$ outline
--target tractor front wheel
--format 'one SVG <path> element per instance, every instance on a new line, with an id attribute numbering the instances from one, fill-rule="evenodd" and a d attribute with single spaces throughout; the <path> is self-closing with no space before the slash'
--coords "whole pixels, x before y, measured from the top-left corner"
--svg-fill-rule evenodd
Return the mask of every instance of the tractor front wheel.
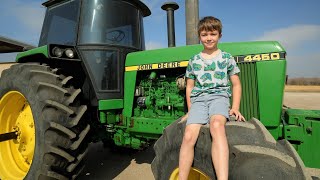
<path id="1" fill-rule="evenodd" d="M 311 179 L 306 170 L 302 161 L 290 143 L 286 140 L 276 141 L 263 125 L 257 119 L 253 119 L 247 122 L 227 122 L 226 129 L 229 147 L 229 180 L 246 179 L 246 180 L 269 179 L 282 179 L 286 180 L 297 179 Z M 156 180 L 164 180 L 168 179 L 173 180 L 178 179 L 179 170 L 178 166 L 179 158 L 179 153 L 186 123 L 178 120 L 166 128 L 162 136 L 157 141 L 154 146 L 156 156 L 151 165 L 152 170 Z M 189 179 L 199 180 L 212 179 L 217 179 L 214 170 L 211 158 L 211 139 L 209 127 L 207 124 L 201 128 L 198 139 L 195 146 L 193 164 L 189 175 Z"/>
<path id="2" fill-rule="evenodd" d="M 80 173 L 83 167 L 82 161 L 87 151 L 88 144 L 87 135 L 90 129 L 90 125 L 85 120 L 87 106 L 81 104 L 80 95 L 82 90 L 73 88 L 71 84 L 72 77 L 61 75 L 57 69 L 53 69 L 45 65 L 24 63 L 15 65 L 3 72 L 0 81 L 0 137 L 2 137 L 0 143 L 0 179 L 25 179 L 29 180 L 42 179 L 73 179 Z M 6 136 L 9 132 L 10 137 Z"/>

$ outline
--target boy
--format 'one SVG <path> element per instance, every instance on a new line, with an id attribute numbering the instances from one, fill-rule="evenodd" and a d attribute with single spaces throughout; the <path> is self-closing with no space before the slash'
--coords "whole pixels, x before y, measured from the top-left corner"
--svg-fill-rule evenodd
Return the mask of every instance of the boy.
<path id="1" fill-rule="evenodd" d="M 218 42 L 222 35 L 222 25 L 220 20 L 214 17 L 209 16 L 201 19 L 198 25 L 198 32 L 199 38 L 204 48 L 204 50 L 190 59 L 186 72 L 187 81 L 186 94 L 188 108 L 187 123 L 180 151 L 179 164 L 179 179 L 183 180 L 187 179 L 193 161 L 194 153 L 194 146 L 197 140 L 201 126 L 208 123 L 210 124 L 210 131 L 212 138 L 212 148 L 211 150 L 212 160 L 218 180 L 228 180 L 228 170 L 229 152 L 225 129 L 226 122 L 230 115 L 235 115 L 237 121 L 246 121 L 239 111 L 241 92 L 241 86 L 239 78 L 237 74 L 240 72 L 233 57 L 229 53 L 220 51 L 217 46 Z M 229 99 L 231 92 L 229 78 L 232 84 L 232 90 L 233 100 L 231 109 L 229 112 Z"/>

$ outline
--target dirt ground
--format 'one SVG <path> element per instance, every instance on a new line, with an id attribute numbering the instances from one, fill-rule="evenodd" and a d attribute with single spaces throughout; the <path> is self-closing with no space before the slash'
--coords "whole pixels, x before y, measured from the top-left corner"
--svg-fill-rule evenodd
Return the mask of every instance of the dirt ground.
<path id="1" fill-rule="evenodd" d="M 2 71 L 8 68 L 15 63 L 0 63 L 0 77 L 2 72 Z"/>
<path id="2" fill-rule="evenodd" d="M 292 92 L 286 92 L 284 95 L 284 105 L 289 106 L 287 107 L 302 109 L 307 109 L 320 110 L 320 92 L 308 92 L 304 93 Z"/>
<path id="3" fill-rule="evenodd" d="M 88 156 L 89 156 L 86 162 L 86 166 L 83 172 L 80 177 L 81 180 L 93 179 L 98 180 L 112 179 L 121 180 L 138 180 L 142 179 L 147 180 L 153 180 L 154 178 L 152 174 L 150 165 L 154 156 L 153 151 L 151 147 L 143 151 L 119 151 L 113 152 L 107 148 L 103 148 L 102 143 L 96 143 L 90 145 Z M 293 108 L 306 109 L 315 109 L 320 110 L 320 93 L 308 93 L 286 92 L 284 98 L 284 104 L 289 107 Z M 313 173 L 314 174 L 320 177 L 319 171 L 312 169 Z"/>
<path id="4" fill-rule="evenodd" d="M 90 145 L 89 153 L 88 154 L 88 158 L 86 162 L 86 166 L 79 178 L 81 180 L 86 180 L 90 179 L 99 180 L 107 180 L 111 179 L 124 180 L 153 180 L 154 178 L 152 174 L 150 165 L 154 157 L 153 149 L 150 147 L 144 151 L 140 151 L 128 150 L 112 151 L 108 148 L 103 148 L 103 143 L 96 143 Z"/>

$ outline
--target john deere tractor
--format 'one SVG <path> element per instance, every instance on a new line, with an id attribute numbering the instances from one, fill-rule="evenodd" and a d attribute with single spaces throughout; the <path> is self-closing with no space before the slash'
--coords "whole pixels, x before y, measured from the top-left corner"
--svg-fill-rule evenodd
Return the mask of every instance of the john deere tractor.
<path id="1" fill-rule="evenodd" d="M 2 72 L 0 82 L 0 180 L 29 179 L 74 179 L 79 175 L 84 165 L 89 142 L 102 141 L 111 148 L 117 146 L 138 149 L 143 149 L 157 140 L 154 147 L 156 156 L 152 164 L 152 170 L 156 179 L 177 179 L 178 171 L 178 154 L 185 125 L 181 118 L 186 112 L 185 91 L 185 79 L 184 75 L 189 58 L 202 49 L 201 45 L 190 45 L 145 51 L 143 27 L 143 18 L 152 14 L 147 6 L 138 0 L 49 0 L 42 4 L 47 8 L 38 48 L 20 48 L 21 52 L 16 57 L 17 64 Z M 219 48 L 232 54 L 235 58 L 241 70 L 240 76 L 243 88 L 241 111 L 249 121 L 244 123 L 231 121 L 227 123 L 227 134 L 230 148 L 230 179 L 311 179 L 311 175 L 307 172 L 305 167 L 320 168 L 319 140 L 320 134 L 320 111 L 283 109 L 282 104 L 286 67 L 286 52 L 278 42 L 269 42 L 253 42 L 221 43 Z M 203 126 L 195 148 L 195 159 L 189 177 L 195 179 L 216 179 L 211 160 L 210 150 L 211 138 L 207 126 Z M 162 6 L 169 11 L 176 9 L 178 5 Z"/>

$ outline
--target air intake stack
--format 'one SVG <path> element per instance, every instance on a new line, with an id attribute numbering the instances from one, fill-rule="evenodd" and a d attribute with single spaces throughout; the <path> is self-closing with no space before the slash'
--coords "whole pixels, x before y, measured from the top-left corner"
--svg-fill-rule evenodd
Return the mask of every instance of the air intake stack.
<path id="1" fill-rule="evenodd" d="M 160 7 L 164 10 L 167 11 L 167 22 L 168 40 L 168 47 L 175 47 L 175 34 L 174 17 L 174 11 L 178 9 L 179 7 L 177 3 L 173 2 L 166 2 Z"/>

